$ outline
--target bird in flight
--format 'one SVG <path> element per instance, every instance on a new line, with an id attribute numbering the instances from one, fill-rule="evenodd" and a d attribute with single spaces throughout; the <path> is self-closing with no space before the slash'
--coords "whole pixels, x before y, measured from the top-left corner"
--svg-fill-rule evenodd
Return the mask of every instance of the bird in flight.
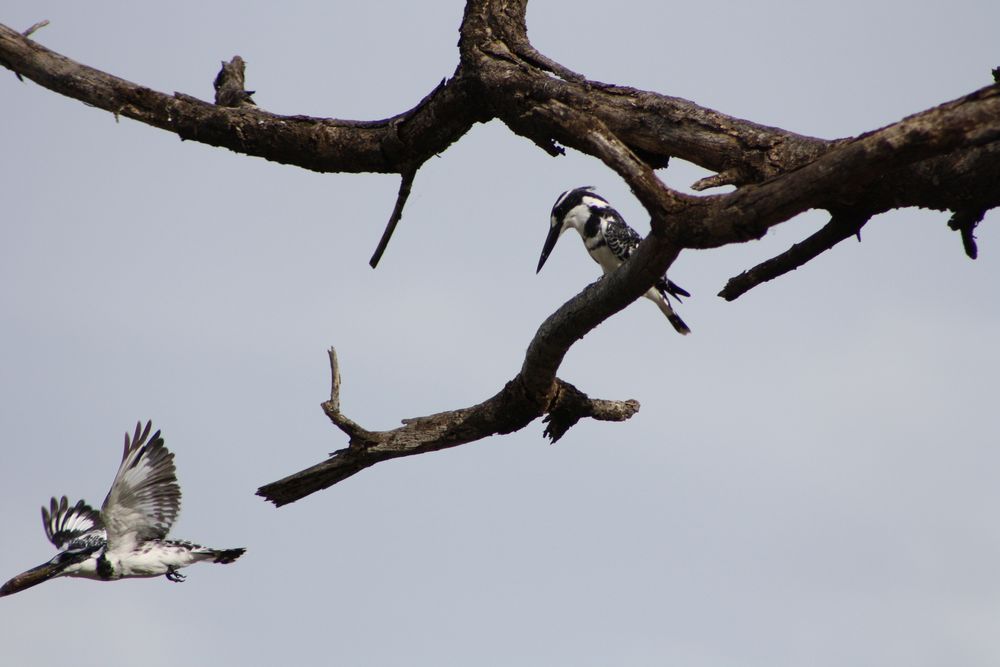
<path id="1" fill-rule="evenodd" d="M 186 577 L 177 571 L 195 562 L 208 560 L 217 563 L 232 563 L 245 552 L 244 548 L 217 550 L 184 541 L 165 539 L 179 512 L 181 495 L 175 472 L 174 455 L 165 446 L 159 430 L 150 436 L 151 421 L 143 427 L 138 422 L 133 437 L 126 433 L 121 464 L 100 511 L 96 511 L 82 500 L 71 506 L 64 495 L 59 501 L 52 497 L 49 507 L 42 507 L 43 526 L 48 539 L 59 551 L 52 559 L 13 578 L 0 587 L 0 597 L 12 594 L 59 576 L 80 577 L 107 581 L 130 577 L 152 577 L 163 575 L 170 581 L 181 582 Z"/>
<path id="2" fill-rule="evenodd" d="M 577 229 L 589 254 L 602 268 L 605 276 L 623 264 L 637 248 L 642 238 L 604 198 L 594 193 L 592 187 L 579 187 L 561 194 L 553 206 L 550 218 L 550 229 L 542 250 L 536 272 L 540 271 L 562 233 L 571 228 Z M 673 310 L 668 295 L 677 298 L 691 296 L 688 292 L 671 281 L 664 274 L 644 295 L 658 306 L 678 333 L 688 334 L 691 330 Z"/>

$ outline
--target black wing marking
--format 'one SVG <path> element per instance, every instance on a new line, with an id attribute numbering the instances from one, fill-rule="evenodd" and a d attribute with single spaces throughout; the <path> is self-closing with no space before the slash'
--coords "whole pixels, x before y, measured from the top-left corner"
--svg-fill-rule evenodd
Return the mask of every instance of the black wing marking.
<path id="1" fill-rule="evenodd" d="M 625 222 L 621 216 L 615 209 L 609 207 L 601 212 L 602 217 L 607 221 L 604 232 L 605 240 L 610 250 L 622 261 L 627 260 L 635 250 L 642 240 L 641 236 Z"/>
<path id="2" fill-rule="evenodd" d="M 662 293 L 675 297 L 679 301 L 681 301 L 681 297 L 691 297 L 690 293 L 685 290 L 665 276 L 664 275 L 655 285 L 656 289 Z"/>
<path id="3" fill-rule="evenodd" d="M 62 549 L 64 545 L 80 538 L 88 533 L 105 530 L 99 513 L 82 500 L 78 501 L 75 505 L 70 506 L 67 497 L 63 496 L 59 501 L 52 497 L 49 508 L 42 507 L 43 526 L 48 540 L 58 549 Z"/>
<path id="4" fill-rule="evenodd" d="M 603 213 L 608 222 L 605 228 L 604 236 L 609 249 L 620 259 L 624 261 L 629 258 L 643 239 L 637 232 L 625 223 L 621 216 L 613 208 L 608 208 Z M 664 276 L 654 284 L 656 289 L 666 295 L 673 296 L 679 300 L 683 297 L 689 297 L 690 293 Z"/>

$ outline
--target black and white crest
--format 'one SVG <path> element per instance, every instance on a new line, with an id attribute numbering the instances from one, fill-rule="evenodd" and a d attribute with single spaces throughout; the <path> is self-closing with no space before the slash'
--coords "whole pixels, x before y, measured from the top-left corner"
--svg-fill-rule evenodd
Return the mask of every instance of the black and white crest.
<path id="1" fill-rule="evenodd" d="M 551 214 L 552 218 L 561 222 L 563 221 L 570 210 L 583 203 L 585 197 L 594 200 L 595 203 L 600 202 L 605 206 L 610 207 L 609 203 L 594 192 L 593 186 L 582 186 L 562 193 L 553 206 Z"/>

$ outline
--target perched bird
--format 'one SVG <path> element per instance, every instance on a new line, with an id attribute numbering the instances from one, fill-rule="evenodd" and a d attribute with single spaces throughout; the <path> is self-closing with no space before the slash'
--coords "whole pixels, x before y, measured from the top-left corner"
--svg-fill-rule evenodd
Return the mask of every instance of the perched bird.
<path id="1" fill-rule="evenodd" d="M 555 203 L 551 213 L 549 232 L 544 244 L 536 272 L 540 271 L 561 234 L 572 227 L 579 233 L 589 254 L 602 268 L 605 275 L 611 273 L 629 258 L 642 240 L 641 236 L 627 224 L 619 213 L 603 198 L 593 192 L 593 187 L 578 188 L 562 193 Z M 677 298 L 691 296 L 688 292 L 671 281 L 664 275 L 643 295 L 655 303 L 668 319 L 676 331 L 682 334 L 690 334 L 690 329 L 674 311 L 667 295 Z"/>
<path id="2" fill-rule="evenodd" d="M 174 456 L 165 446 L 159 430 L 150 436 L 151 421 L 143 427 L 139 423 L 132 438 L 126 432 L 122 462 L 100 511 L 96 511 L 82 500 L 71 506 L 64 495 L 59 501 L 52 497 L 49 508 L 42 507 L 43 526 L 48 539 L 59 551 L 52 559 L 13 578 L 0 588 L 0 596 L 10 595 L 58 576 L 80 577 L 103 580 L 164 575 L 169 581 L 180 582 L 186 578 L 177 571 L 195 562 L 209 560 L 218 563 L 232 563 L 246 551 L 242 548 L 216 550 L 188 542 L 165 539 L 180 510 L 180 489 L 175 475 Z"/>

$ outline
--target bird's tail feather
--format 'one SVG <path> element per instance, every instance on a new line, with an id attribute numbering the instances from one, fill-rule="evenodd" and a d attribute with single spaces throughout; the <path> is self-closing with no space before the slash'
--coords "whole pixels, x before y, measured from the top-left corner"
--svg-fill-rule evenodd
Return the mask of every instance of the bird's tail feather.
<path id="1" fill-rule="evenodd" d="M 683 335 L 691 334 L 691 331 L 687 324 L 676 314 L 665 295 L 659 292 L 656 296 L 660 297 L 652 299 L 657 305 L 677 332 Z"/>
<path id="2" fill-rule="evenodd" d="M 691 297 L 690 293 L 685 290 L 665 276 L 664 277 L 664 291 L 665 291 L 679 300 L 683 297 Z"/>
<path id="3" fill-rule="evenodd" d="M 224 564 L 232 563 L 245 553 L 246 549 L 244 548 L 233 548 L 235 549 L 217 550 L 213 550 L 214 562 Z"/>

